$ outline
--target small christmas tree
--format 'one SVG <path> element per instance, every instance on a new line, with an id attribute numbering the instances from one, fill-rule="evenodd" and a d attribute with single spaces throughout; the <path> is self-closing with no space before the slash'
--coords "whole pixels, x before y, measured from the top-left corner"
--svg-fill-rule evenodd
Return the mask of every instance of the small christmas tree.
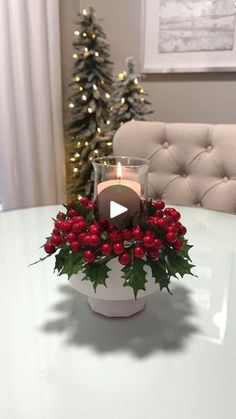
<path id="1" fill-rule="evenodd" d="M 75 61 L 73 68 L 73 79 L 70 85 L 72 86 L 73 92 L 69 99 L 68 106 L 69 115 L 68 134 L 68 140 L 66 145 L 67 157 L 67 178 L 68 194 L 70 199 L 74 200 L 85 193 L 91 195 L 93 188 L 93 176 L 92 163 L 93 158 L 109 154 L 111 153 L 112 141 L 106 135 L 107 128 L 110 123 L 111 92 L 113 79 L 111 74 L 112 64 L 110 57 L 109 46 L 104 40 L 106 36 L 99 23 L 100 19 L 96 18 L 94 9 L 90 7 L 88 11 L 84 9 L 82 14 L 79 13 L 78 29 L 74 33 L 76 38 L 73 44 L 74 48 L 74 52 L 72 56 Z"/>
<path id="2" fill-rule="evenodd" d="M 135 62 L 133 57 L 128 57 L 126 60 L 127 71 L 124 71 L 118 75 L 118 79 L 114 84 L 114 93 L 112 103 L 111 125 L 111 129 L 114 134 L 117 129 L 124 123 L 133 120 L 145 120 L 145 116 L 154 112 L 148 109 L 148 105 L 152 104 L 146 99 L 147 93 L 139 84 L 140 75 L 135 72 Z"/>

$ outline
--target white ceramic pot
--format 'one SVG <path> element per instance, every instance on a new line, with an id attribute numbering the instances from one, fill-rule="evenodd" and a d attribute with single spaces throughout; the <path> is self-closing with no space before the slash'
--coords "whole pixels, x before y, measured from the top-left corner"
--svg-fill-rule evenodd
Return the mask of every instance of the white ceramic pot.
<path id="1" fill-rule="evenodd" d="M 92 284 L 89 280 L 85 280 L 81 281 L 82 274 L 73 275 L 69 281 L 71 286 L 78 291 L 88 296 L 88 302 L 92 310 L 95 312 L 108 317 L 128 317 L 140 311 L 145 307 L 146 297 L 151 294 L 159 290 L 159 284 L 156 284 L 151 274 L 151 270 L 147 265 L 145 268 L 147 275 L 146 291 L 142 290 L 138 292 L 137 298 L 135 301 L 132 287 L 123 287 L 124 278 L 121 278 L 122 274 L 121 270 L 122 266 L 119 262 L 117 257 L 108 262 L 107 266 L 112 270 L 108 272 L 109 277 L 106 281 L 107 287 L 103 285 L 98 285 L 95 293 Z"/>

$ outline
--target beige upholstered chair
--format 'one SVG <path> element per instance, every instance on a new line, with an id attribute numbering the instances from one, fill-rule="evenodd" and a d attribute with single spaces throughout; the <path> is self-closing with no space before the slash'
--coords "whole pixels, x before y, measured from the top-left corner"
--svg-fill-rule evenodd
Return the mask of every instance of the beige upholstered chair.
<path id="1" fill-rule="evenodd" d="M 149 195 L 156 199 L 164 199 L 167 203 L 183 205 L 200 206 L 210 209 L 214 209 L 229 212 L 236 214 L 236 125 L 222 125 L 166 123 L 154 122 L 140 122 L 136 121 L 124 124 L 117 132 L 114 139 L 114 154 L 147 158 L 151 161 L 149 179 Z"/>

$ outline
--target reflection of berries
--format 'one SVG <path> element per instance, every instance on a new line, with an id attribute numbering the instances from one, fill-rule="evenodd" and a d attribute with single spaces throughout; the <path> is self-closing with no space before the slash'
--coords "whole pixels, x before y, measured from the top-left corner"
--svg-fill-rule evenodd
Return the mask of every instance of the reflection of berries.
<path id="1" fill-rule="evenodd" d="M 124 245 L 121 243 L 115 243 L 113 246 L 113 250 L 116 255 L 121 255 L 123 253 L 124 249 Z"/>
<path id="2" fill-rule="evenodd" d="M 71 248 L 72 252 L 76 252 L 80 249 L 81 245 L 79 241 L 73 241 L 70 245 L 70 250 Z"/>
<path id="3" fill-rule="evenodd" d="M 182 249 L 184 245 L 183 241 L 182 241 L 179 239 L 177 239 L 173 245 L 173 246 L 176 250 L 180 250 Z"/>
<path id="4" fill-rule="evenodd" d="M 135 246 L 137 247 L 134 247 L 133 252 L 135 257 L 141 259 L 143 258 L 145 253 L 143 247 L 139 246 Z"/>
<path id="5" fill-rule="evenodd" d="M 94 252 L 93 252 L 90 250 L 86 250 L 83 255 L 86 262 L 94 262 L 95 258 L 95 256 Z"/>
<path id="6" fill-rule="evenodd" d="M 101 253 L 105 256 L 107 256 L 111 254 L 112 250 L 112 246 L 108 243 L 104 243 L 101 247 Z"/>
<path id="7" fill-rule="evenodd" d="M 123 254 L 119 256 L 119 261 L 122 265 L 126 265 L 130 264 L 131 258 L 130 254 L 127 252 L 123 253 Z"/>
<path id="8" fill-rule="evenodd" d="M 52 243 L 49 242 L 45 243 L 44 248 L 44 249 L 46 253 L 51 254 L 55 252 L 56 250 L 55 246 L 52 244 Z"/>

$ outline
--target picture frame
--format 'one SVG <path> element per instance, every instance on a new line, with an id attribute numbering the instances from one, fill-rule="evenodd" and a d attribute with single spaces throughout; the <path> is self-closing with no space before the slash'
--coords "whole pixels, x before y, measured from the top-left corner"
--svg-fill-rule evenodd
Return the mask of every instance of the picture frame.
<path id="1" fill-rule="evenodd" d="M 224 72 L 236 71 L 236 5 L 235 0 L 220 0 L 216 2 L 212 0 L 142 0 L 141 14 L 142 18 L 141 43 L 142 47 L 142 73 L 167 73 L 178 72 L 182 73 L 195 72 L 213 72 L 217 71 Z"/>

